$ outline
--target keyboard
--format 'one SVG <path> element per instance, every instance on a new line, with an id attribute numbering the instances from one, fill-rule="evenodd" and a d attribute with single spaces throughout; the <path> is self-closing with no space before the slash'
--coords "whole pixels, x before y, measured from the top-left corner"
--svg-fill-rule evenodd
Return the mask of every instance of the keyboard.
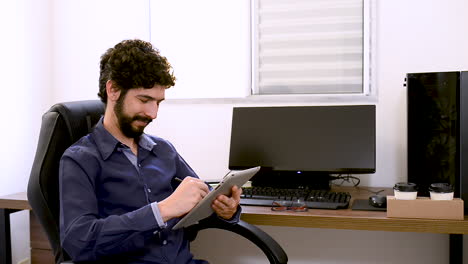
<path id="1" fill-rule="evenodd" d="M 350 193 L 346 192 L 336 192 L 324 190 L 294 189 L 287 189 L 267 187 L 249 187 L 247 188 L 243 188 L 243 192 L 241 196 L 240 204 L 244 205 L 267 206 L 271 207 L 274 201 L 279 201 L 283 200 L 288 201 L 295 201 L 299 199 L 304 201 L 308 208 L 317 209 L 343 209 L 348 208 L 351 197 Z"/>

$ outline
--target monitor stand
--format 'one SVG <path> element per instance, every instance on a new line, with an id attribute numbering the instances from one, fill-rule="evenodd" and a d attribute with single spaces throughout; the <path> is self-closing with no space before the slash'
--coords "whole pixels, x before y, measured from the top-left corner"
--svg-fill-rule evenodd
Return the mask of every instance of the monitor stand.
<path id="1" fill-rule="evenodd" d="M 329 173 L 313 172 L 307 172 L 285 171 L 276 171 L 260 170 L 251 180 L 252 186 L 257 187 L 291 188 L 303 188 L 319 190 L 330 190 L 330 181 L 331 179 Z"/>

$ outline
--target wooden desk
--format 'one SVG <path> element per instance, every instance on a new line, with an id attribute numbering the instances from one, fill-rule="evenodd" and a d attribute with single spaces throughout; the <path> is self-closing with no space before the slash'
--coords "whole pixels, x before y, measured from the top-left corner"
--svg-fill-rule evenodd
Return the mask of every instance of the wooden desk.
<path id="1" fill-rule="evenodd" d="M 11 253 L 11 246 L 10 223 L 9 215 L 12 213 L 23 210 L 32 210 L 27 200 L 27 196 L 26 192 L 13 194 L 0 197 L 0 264 L 12 264 Z M 55 263 L 54 257 L 48 240 L 43 230 L 32 211 L 30 211 L 30 236 L 31 258 L 31 263 L 34 264 L 38 263 L 51 264 Z"/>
<path id="2" fill-rule="evenodd" d="M 462 263 L 463 249 L 462 245 L 463 239 L 463 234 L 468 234 L 468 216 L 465 216 L 465 220 L 443 220 L 419 219 L 387 218 L 385 212 L 371 211 L 357 211 L 349 209 L 329 210 L 310 209 L 306 212 L 297 213 L 288 211 L 278 212 L 273 212 L 269 207 L 243 206 L 243 211 L 241 219 L 252 224 L 263 225 L 315 228 L 345 229 L 360 230 L 403 232 L 418 232 L 450 234 L 450 263 Z M 9 226 L 9 213 L 20 210 L 31 210 L 27 199 L 26 192 L 0 197 L 0 248 L 0 264 L 11 264 L 11 254 Z M 31 246 L 31 263 L 54 263 L 52 253 L 46 237 L 32 212 L 30 216 Z M 348 191 L 353 195 L 350 204 L 356 199 L 367 199 L 371 194 L 367 189 L 374 191 L 380 190 L 384 188 L 366 188 L 342 187 L 335 190 Z M 382 194 L 392 195 L 392 190 L 387 188 Z M 4 256 L 9 254 L 9 258 Z"/>
<path id="3" fill-rule="evenodd" d="M 255 225 L 263 225 L 318 228 L 345 229 L 358 230 L 386 231 L 399 232 L 419 232 L 432 233 L 455 234 L 468 234 L 468 216 L 465 216 L 465 220 L 445 220 L 423 219 L 390 218 L 386 217 L 386 212 L 376 211 L 358 211 L 350 209 L 330 210 L 311 209 L 307 212 L 298 213 L 289 211 L 272 211 L 269 207 L 247 206 L 242 206 L 243 209 L 242 220 Z M 392 189 L 386 188 L 367 188 L 341 187 L 336 189 L 339 191 L 347 191 L 351 193 L 352 197 L 350 204 L 357 199 L 367 199 L 373 194 L 366 190 L 376 191 L 381 189 L 385 191 L 379 194 L 393 195 Z"/>
<path id="4" fill-rule="evenodd" d="M 390 218 L 386 217 L 386 212 L 376 211 L 357 211 L 350 208 L 346 209 L 335 210 L 311 209 L 307 212 L 273 211 L 269 207 L 247 206 L 242 206 L 243 211 L 241 219 L 249 223 L 257 225 L 263 225 L 316 228 L 361 230 L 382 231 L 405 232 L 441 233 L 450 235 L 450 264 L 461 264 L 463 261 L 463 234 L 468 234 L 468 216 L 463 220 L 412 219 L 398 218 Z M 385 190 L 379 194 L 386 195 L 393 195 L 393 190 L 389 188 L 345 187 L 333 188 L 337 191 L 347 191 L 351 193 L 352 197 L 350 205 L 357 199 L 367 199 L 373 194 L 367 190 L 375 191 Z"/>

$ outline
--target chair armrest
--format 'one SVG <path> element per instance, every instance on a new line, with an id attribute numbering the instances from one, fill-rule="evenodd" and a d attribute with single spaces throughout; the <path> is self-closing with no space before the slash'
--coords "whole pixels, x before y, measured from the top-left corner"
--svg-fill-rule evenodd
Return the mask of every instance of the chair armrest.
<path id="1" fill-rule="evenodd" d="M 288 260 L 287 255 L 280 245 L 269 235 L 259 228 L 246 222 L 241 220 L 237 223 L 234 224 L 223 221 L 217 218 L 209 218 L 201 221 L 197 224 L 186 228 L 187 232 L 192 235 L 192 240 L 194 239 L 198 231 L 205 229 L 211 228 L 215 228 L 230 231 L 235 233 L 241 236 L 246 238 L 259 247 L 264 253 L 272 264 L 286 264 Z"/>
<path id="2" fill-rule="evenodd" d="M 233 232 L 249 240 L 260 248 L 264 252 L 271 264 L 286 264 L 288 260 L 287 255 L 280 245 L 270 236 L 261 229 L 242 220 L 235 224 L 226 222 L 216 218 L 210 218 L 207 220 L 202 220 L 197 224 L 186 228 L 186 232 L 190 235 L 191 240 L 195 239 L 197 233 L 202 230 L 212 228 L 214 228 Z M 75 264 L 71 261 L 64 261 L 60 264 Z"/>

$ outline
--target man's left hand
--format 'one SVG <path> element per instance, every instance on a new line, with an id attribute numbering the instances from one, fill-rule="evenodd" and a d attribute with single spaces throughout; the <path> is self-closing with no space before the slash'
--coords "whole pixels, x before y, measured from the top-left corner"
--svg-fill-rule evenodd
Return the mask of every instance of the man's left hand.
<path id="1" fill-rule="evenodd" d="M 213 209 L 219 217 L 220 217 L 227 220 L 232 218 L 236 212 L 240 201 L 240 197 L 242 192 L 242 189 L 237 187 L 238 186 L 233 186 L 231 190 L 231 196 L 229 197 L 224 195 L 220 195 L 213 201 L 212 206 Z"/>

